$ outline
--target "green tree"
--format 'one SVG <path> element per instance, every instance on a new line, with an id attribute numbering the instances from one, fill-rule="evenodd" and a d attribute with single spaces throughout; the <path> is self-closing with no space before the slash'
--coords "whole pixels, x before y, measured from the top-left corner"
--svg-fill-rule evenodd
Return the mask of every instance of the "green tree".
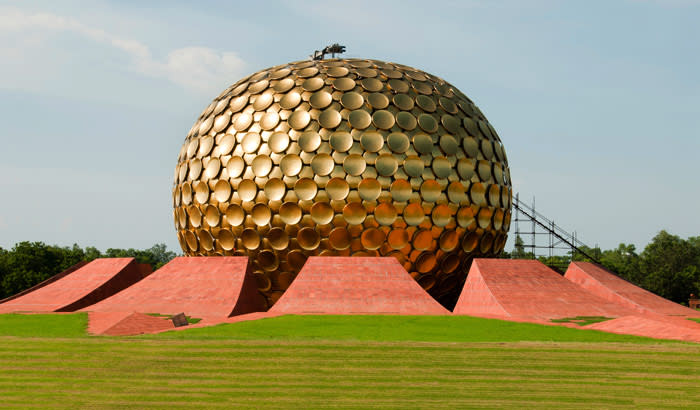
<path id="1" fill-rule="evenodd" d="M 635 245 L 620 243 L 616 249 L 603 251 L 600 260 L 601 264 L 607 269 L 615 273 L 625 279 L 636 284 L 643 284 L 644 280 L 644 276 L 640 266 L 640 258 L 636 251 Z"/>
<path id="2" fill-rule="evenodd" d="M 662 230 L 651 241 L 640 255 L 640 267 L 643 275 L 642 286 L 647 289 L 661 296 L 679 303 L 685 303 L 691 293 L 698 294 L 698 284 L 700 280 L 700 247 L 697 238 L 690 238 L 686 240 Z"/>

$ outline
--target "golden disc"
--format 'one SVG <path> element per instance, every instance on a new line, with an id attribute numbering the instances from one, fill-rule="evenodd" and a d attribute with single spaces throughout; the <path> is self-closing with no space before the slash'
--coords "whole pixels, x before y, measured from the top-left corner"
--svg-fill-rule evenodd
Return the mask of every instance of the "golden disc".
<path id="1" fill-rule="evenodd" d="M 274 132 L 269 138 L 267 143 L 272 152 L 277 153 L 281 153 L 285 151 L 289 145 L 289 135 L 284 132 Z"/>
<path id="2" fill-rule="evenodd" d="M 301 96 L 297 91 L 292 91 L 288 93 L 283 97 L 282 97 L 279 103 L 282 109 L 290 110 L 295 108 L 299 105 L 302 100 Z"/>
<path id="3" fill-rule="evenodd" d="M 435 133 L 438 129 L 438 124 L 436 120 L 432 115 L 428 114 L 420 114 L 417 119 L 419 127 L 428 133 Z"/>
<path id="4" fill-rule="evenodd" d="M 266 92 L 257 96 L 253 104 L 253 108 L 257 111 L 263 111 L 267 109 L 271 105 L 273 101 L 273 97 L 274 93 L 270 92 Z"/>
<path id="5" fill-rule="evenodd" d="M 372 118 L 370 114 L 366 111 L 362 110 L 355 110 L 350 112 L 349 117 L 349 122 L 351 126 L 357 129 L 362 130 L 367 128 L 371 124 Z"/>
<path id="6" fill-rule="evenodd" d="M 239 197 L 242 201 L 250 201 L 254 200 L 257 194 L 257 186 L 254 181 L 250 180 L 242 180 L 239 184 L 236 191 Z"/>
<path id="7" fill-rule="evenodd" d="M 377 157 L 375 163 L 375 167 L 379 175 L 386 176 L 392 176 L 397 171 L 398 167 L 398 163 L 395 157 L 391 154 L 382 154 Z"/>
<path id="8" fill-rule="evenodd" d="M 291 114 L 287 121 L 289 126 L 293 129 L 300 130 L 306 127 L 309 123 L 311 119 L 310 115 L 308 111 L 300 110 L 301 111 L 296 111 Z"/>
<path id="9" fill-rule="evenodd" d="M 339 152 L 346 152 L 352 147 L 353 141 L 352 135 L 350 133 L 342 131 L 337 131 L 330 135 L 330 144 L 333 149 Z"/>
<path id="10" fill-rule="evenodd" d="M 343 250 L 349 248 L 351 243 L 351 236 L 347 229 L 343 227 L 337 227 L 330 232 L 328 237 L 330 245 L 337 250 Z"/>
<path id="11" fill-rule="evenodd" d="M 316 175 L 325 176 L 331 173 L 334 169 L 335 163 L 332 157 L 328 154 L 324 154 L 320 153 L 320 154 L 315 155 L 311 162 L 311 167 Z"/>
<path id="12" fill-rule="evenodd" d="M 316 196 L 317 190 L 317 186 L 313 180 L 308 178 L 302 178 L 297 180 L 294 186 L 294 191 L 297 197 L 301 200 L 312 200 Z"/>
<path id="13" fill-rule="evenodd" d="M 353 176 L 357 176 L 363 173 L 367 165 L 365 159 L 361 155 L 355 154 L 351 154 L 346 157 L 343 161 L 343 167 L 345 171 L 349 174 Z"/>
<path id="14" fill-rule="evenodd" d="M 445 129 L 454 134 L 458 133 L 461 127 L 461 121 L 454 117 L 448 114 L 446 114 L 441 117 L 441 123 Z"/>
<path id="15" fill-rule="evenodd" d="M 412 245 L 413 243 L 413 248 L 419 251 L 423 251 L 427 250 L 431 247 L 433 240 L 432 234 L 430 230 L 422 229 L 415 232 L 413 236 Z"/>
<path id="16" fill-rule="evenodd" d="M 449 161 L 446 157 L 441 156 L 433 158 L 432 167 L 433 172 L 437 178 L 447 178 L 453 174 L 453 169 Z"/>
<path id="17" fill-rule="evenodd" d="M 349 192 L 349 186 L 345 179 L 341 178 L 331 178 L 326 184 L 325 190 L 331 200 L 344 200 L 347 196 Z"/>
<path id="18" fill-rule="evenodd" d="M 270 222 L 272 215 L 270 208 L 266 204 L 260 203 L 256 203 L 253 207 L 251 211 L 251 216 L 254 223 L 259 226 L 265 226 Z"/>
<path id="19" fill-rule="evenodd" d="M 404 170 L 408 176 L 415 177 L 419 177 L 422 175 L 424 168 L 424 163 L 419 157 L 415 156 L 409 156 L 405 158 L 403 165 Z"/>
<path id="20" fill-rule="evenodd" d="M 452 212 L 449 206 L 441 204 L 434 207 L 432 211 L 432 220 L 435 226 L 439 227 L 443 227 L 449 224 L 449 223 L 452 218 Z"/>
<path id="21" fill-rule="evenodd" d="M 361 146 L 367 151 L 372 152 L 377 152 L 383 147 L 384 143 L 384 138 L 382 134 L 378 132 L 374 131 L 365 131 L 362 135 L 360 141 Z"/>
<path id="22" fill-rule="evenodd" d="M 347 92 L 342 95 L 340 102 L 343 107 L 349 110 L 356 110 L 363 106 L 364 102 L 364 98 L 361 94 L 354 92 Z"/>
<path id="23" fill-rule="evenodd" d="M 195 201 L 201 204 L 206 204 L 209 198 L 210 194 L 209 185 L 205 182 L 199 181 L 194 185 Z"/>
<path id="24" fill-rule="evenodd" d="M 363 231 L 361 235 L 361 242 L 364 248 L 370 250 L 374 250 L 380 248 L 386 239 L 384 232 L 376 228 L 370 228 Z"/>
<path id="25" fill-rule="evenodd" d="M 286 154 L 280 161 L 280 169 L 284 175 L 289 176 L 297 176 L 303 167 L 303 163 L 301 159 L 298 155 L 292 154 Z"/>
<path id="26" fill-rule="evenodd" d="M 330 108 L 323 111 L 320 115 L 318 119 L 319 124 L 324 128 L 331 129 L 337 127 L 341 123 L 342 119 L 341 114 L 334 109 Z"/>
<path id="27" fill-rule="evenodd" d="M 433 149 L 433 143 L 432 139 L 428 134 L 419 133 L 413 136 L 413 145 L 415 149 L 418 153 L 425 154 L 430 154 Z"/>
<path id="28" fill-rule="evenodd" d="M 343 216 L 347 223 L 355 225 L 361 224 L 365 220 L 366 216 L 366 211 L 362 204 L 357 202 L 350 202 L 344 206 L 343 211 Z"/>
<path id="29" fill-rule="evenodd" d="M 332 97 L 330 93 L 326 91 L 322 90 L 316 92 L 309 97 L 309 102 L 312 107 L 318 109 L 323 109 L 330 105 L 332 101 Z"/>
<path id="30" fill-rule="evenodd" d="M 433 180 L 425 180 L 421 185 L 420 190 L 421 196 L 424 201 L 431 202 L 435 202 L 439 199 L 441 194 L 442 194 L 442 190 L 441 186 L 437 181 Z"/>
<path id="31" fill-rule="evenodd" d="M 320 242 L 320 235 L 313 228 L 309 227 L 305 227 L 300 229 L 297 235 L 297 241 L 300 247 L 305 250 L 315 250 L 319 246 Z"/>
<path id="32" fill-rule="evenodd" d="M 354 89 L 354 88 L 356 84 L 354 80 L 350 78 L 344 77 L 346 78 L 338 78 L 334 80 L 332 84 L 334 88 L 340 91 L 348 91 Z"/>
<path id="33" fill-rule="evenodd" d="M 374 213 L 375 218 L 378 223 L 382 225 L 389 225 L 393 224 L 396 219 L 397 215 L 396 208 L 392 204 L 388 203 L 383 203 L 375 208 Z"/>
<path id="34" fill-rule="evenodd" d="M 395 123 L 395 119 L 392 113 L 388 111 L 384 110 L 377 110 L 372 116 L 372 123 L 379 129 L 387 130 L 392 128 Z"/>
<path id="35" fill-rule="evenodd" d="M 257 151 L 259 147 L 261 142 L 261 138 L 259 134 L 254 132 L 250 132 L 245 135 L 241 141 L 241 146 L 245 153 L 253 153 Z"/>
<path id="36" fill-rule="evenodd" d="M 211 233 L 205 230 L 198 230 L 197 232 L 197 236 L 199 240 L 199 243 L 204 250 L 209 251 L 213 250 L 214 246 L 214 239 L 211 234 Z"/>
<path id="37" fill-rule="evenodd" d="M 270 200 L 281 200 L 286 192 L 286 186 L 282 180 L 278 178 L 271 178 L 267 180 L 264 186 L 264 192 L 266 197 Z"/>
<path id="38" fill-rule="evenodd" d="M 311 207 L 310 212 L 312 220 L 318 224 L 323 225 L 330 223 L 332 221 L 334 214 L 333 208 L 331 207 L 329 203 L 323 202 L 315 202 Z"/>
<path id="39" fill-rule="evenodd" d="M 319 77 L 312 77 L 314 78 L 309 78 L 304 81 L 301 86 L 305 91 L 312 92 L 316 91 L 322 88 L 325 84 L 323 79 Z"/>
<path id="40" fill-rule="evenodd" d="M 245 218 L 245 214 L 243 209 L 239 205 L 235 204 L 231 204 L 227 207 L 225 215 L 227 223 L 233 226 L 240 226 L 243 222 Z"/>
<path id="41" fill-rule="evenodd" d="M 423 209 L 420 204 L 413 203 L 406 206 L 403 211 L 403 217 L 407 224 L 413 226 L 418 225 L 423 222 L 425 215 Z"/>
<path id="42" fill-rule="evenodd" d="M 235 238 L 230 230 L 226 229 L 220 229 L 217 235 L 217 241 L 225 251 L 230 251 L 234 249 L 235 243 Z"/>
<path id="43" fill-rule="evenodd" d="M 253 118 L 251 114 L 243 112 L 243 113 L 236 114 L 235 118 L 233 121 L 233 126 L 235 130 L 240 132 L 244 131 L 249 128 L 253 121 Z"/>
<path id="44" fill-rule="evenodd" d="M 267 176 L 270 172 L 272 168 L 272 161 L 269 156 L 265 155 L 257 155 L 253 160 L 251 166 L 252 170 L 256 177 L 263 177 Z"/>
<path id="45" fill-rule="evenodd" d="M 274 112 L 266 112 L 261 118 L 259 122 L 260 126 L 263 130 L 271 130 L 275 128 L 280 122 L 280 118 L 278 114 Z"/>
<path id="46" fill-rule="evenodd" d="M 401 249 L 408 245 L 410 236 L 406 230 L 398 228 L 399 229 L 394 229 L 390 231 L 387 237 L 387 241 L 391 248 L 396 249 Z"/>
<path id="47" fill-rule="evenodd" d="M 210 227 L 215 227 L 219 225 L 220 217 L 220 213 L 217 207 L 213 205 L 207 205 L 204 215 L 204 219 Z"/>
<path id="48" fill-rule="evenodd" d="M 217 158 L 211 158 L 207 164 L 205 168 L 203 173 L 204 179 L 216 179 L 221 169 L 221 161 Z"/>
<path id="49" fill-rule="evenodd" d="M 387 136 L 387 144 L 389 148 L 393 151 L 397 153 L 405 153 L 409 149 L 410 145 L 410 141 L 407 136 L 403 133 L 399 132 L 393 132 Z"/>
<path id="50" fill-rule="evenodd" d="M 361 86 L 367 91 L 370 92 L 377 92 L 381 91 L 384 87 L 384 84 L 379 80 L 375 78 L 364 78 L 364 79 L 360 81 Z"/>
<path id="51" fill-rule="evenodd" d="M 366 178 L 361 181 L 358 185 L 358 192 L 360 197 L 364 200 L 372 201 L 377 199 L 381 192 L 381 185 L 376 179 L 372 178 Z"/>
<path id="52" fill-rule="evenodd" d="M 367 96 L 367 100 L 370 106 L 374 110 L 382 110 L 389 105 L 389 99 L 384 94 L 378 93 L 372 93 Z"/>
<path id="53" fill-rule="evenodd" d="M 436 267 L 437 263 L 437 259 L 435 255 L 429 252 L 422 252 L 417 259 L 415 263 L 416 270 L 421 273 L 427 273 L 431 271 Z"/>
<path id="54" fill-rule="evenodd" d="M 296 203 L 292 202 L 286 202 L 282 204 L 279 210 L 279 214 L 281 219 L 285 224 L 292 225 L 297 224 L 301 220 L 302 216 L 302 211 L 300 207 Z"/>
<path id="55" fill-rule="evenodd" d="M 275 227 L 270 230 L 267 235 L 268 240 L 272 249 L 277 250 L 283 250 L 287 249 L 289 242 L 289 238 L 286 232 L 281 228 Z"/>
<path id="56" fill-rule="evenodd" d="M 390 188 L 390 192 L 392 196 L 393 201 L 398 202 L 404 202 L 408 201 L 411 196 L 412 192 L 412 188 L 410 183 L 406 180 L 402 179 L 397 179 L 391 184 Z"/>
<path id="57" fill-rule="evenodd" d="M 447 195 L 450 202 L 454 203 L 459 204 L 468 200 L 468 198 L 465 186 L 459 181 L 454 181 L 448 185 L 447 191 Z"/>
<path id="58" fill-rule="evenodd" d="M 298 140 L 298 143 L 302 150 L 306 152 L 315 152 L 321 144 L 321 138 L 319 134 L 315 131 L 307 131 L 302 133 Z"/>
<path id="59" fill-rule="evenodd" d="M 240 238 L 243 245 L 246 249 L 253 250 L 257 249 L 260 245 L 260 238 L 258 233 L 256 229 L 251 228 L 247 228 L 242 231 Z"/>
<path id="60" fill-rule="evenodd" d="M 401 128 L 408 131 L 415 129 L 417 122 L 415 117 L 411 113 L 404 111 L 402 111 L 396 114 L 396 124 Z"/>

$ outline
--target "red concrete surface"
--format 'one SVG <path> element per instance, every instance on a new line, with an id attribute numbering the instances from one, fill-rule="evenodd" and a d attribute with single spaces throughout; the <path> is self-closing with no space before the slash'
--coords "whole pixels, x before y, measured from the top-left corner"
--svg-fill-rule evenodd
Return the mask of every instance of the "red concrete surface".
<path id="1" fill-rule="evenodd" d="M 85 261 L 80 261 L 63 271 L 35 285 L 16 294 L 0 300 L 0 304 L 7 302 L 11 300 L 16 299 L 27 294 L 54 282 L 64 277 L 80 268 L 84 266 L 89 262 Z"/>
<path id="2" fill-rule="evenodd" d="M 136 283 L 143 278 L 143 267 L 132 258 L 100 258 L 93 261 L 67 274 L 62 273 L 59 279 L 49 279 L 49 282 L 35 288 L 34 290 L 0 304 L 0 313 L 6 313 L 20 311 L 55 312 L 53 311 L 72 312 L 98 302 Z"/>
<path id="3" fill-rule="evenodd" d="M 95 335 L 109 335 L 114 336 L 133 335 L 149 333 L 155 333 L 168 330 L 175 328 L 171 320 L 167 318 L 150 316 L 145 314 L 132 312 L 88 312 L 88 333 Z"/>
<path id="4" fill-rule="evenodd" d="M 594 316 L 617 317 L 634 314 L 634 311 L 621 305 L 610 302 L 592 294 L 575 284 L 565 279 L 561 275 L 535 260 L 488 259 L 474 259 L 464 287 L 453 313 L 484 317 L 508 318 L 537 321 L 580 316 Z"/>
<path id="5" fill-rule="evenodd" d="M 394 257 L 309 257 L 302 269 L 287 290 L 269 311 L 270 313 L 309 314 L 430 314 L 437 315 L 450 313 L 423 290 Z"/>
<path id="6" fill-rule="evenodd" d="M 645 316 L 636 315 L 632 316 L 625 316 L 611 320 L 584 326 L 585 329 L 593 329 L 612 333 L 633 335 L 650 337 L 655 338 L 700 342 L 700 324 L 684 319 L 678 318 L 643 315 Z"/>
<path id="7" fill-rule="evenodd" d="M 571 262 L 564 277 L 582 287 L 591 293 L 605 299 L 628 307 L 640 313 L 652 312 L 663 315 L 671 315 L 700 317 L 700 312 L 675 303 L 643 289 L 619 277 L 595 264 L 587 262 Z"/>
<path id="8" fill-rule="evenodd" d="M 88 307 L 83 310 L 97 312 L 129 312 L 175 314 L 183 312 L 189 316 L 198 318 L 225 317 L 264 310 L 264 302 L 256 287 L 255 281 L 248 271 L 248 257 L 178 257 L 133 286 L 99 303 Z"/>

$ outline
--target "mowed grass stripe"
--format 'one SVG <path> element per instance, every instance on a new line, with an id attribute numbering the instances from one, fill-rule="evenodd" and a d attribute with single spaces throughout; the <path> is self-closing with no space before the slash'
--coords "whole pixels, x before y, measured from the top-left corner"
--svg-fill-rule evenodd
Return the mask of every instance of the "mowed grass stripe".
<path id="1" fill-rule="evenodd" d="M 268 322 L 258 328 L 249 324 L 244 338 L 236 325 L 226 325 L 208 334 L 181 332 L 177 335 L 128 338 L 84 337 L 57 337 L 0 336 L 0 406 L 14 407 L 115 408 L 237 407 L 360 408 L 437 407 L 453 408 L 492 407 L 610 408 L 636 406 L 653 407 L 690 407 L 700 399 L 697 387 L 700 383 L 700 344 L 662 343 L 639 338 L 621 339 L 613 335 L 604 343 L 591 343 L 589 332 L 565 333 L 564 341 L 553 339 L 549 327 L 507 327 L 511 333 L 502 341 L 490 342 L 482 329 L 452 329 L 456 340 L 441 341 L 408 332 L 416 326 L 437 327 L 436 323 L 499 327 L 502 321 L 426 321 L 422 318 L 396 322 L 403 330 L 369 340 L 351 337 L 354 332 L 368 332 L 363 326 L 392 323 L 387 317 L 315 318 L 311 321 L 295 316 L 286 321 Z M 332 328 L 342 327 L 337 338 L 320 328 L 324 321 Z M 290 323 L 301 326 L 297 335 L 283 334 L 293 330 Z M 272 325 L 278 326 L 282 335 L 275 337 Z M 534 331 L 542 328 L 540 342 Z M 0 334 L 11 332 L 0 327 Z"/>

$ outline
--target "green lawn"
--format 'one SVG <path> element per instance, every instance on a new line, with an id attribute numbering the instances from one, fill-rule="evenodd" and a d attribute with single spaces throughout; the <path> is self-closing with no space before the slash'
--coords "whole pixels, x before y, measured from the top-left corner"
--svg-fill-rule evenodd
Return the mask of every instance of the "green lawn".
<path id="1" fill-rule="evenodd" d="M 140 337 L 85 337 L 85 314 L 69 315 L 0 315 L 0 407 L 77 408 L 226 408 L 237 407 L 260 408 L 290 407 L 295 408 L 419 408 L 548 407 L 553 408 L 692 407 L 700 401 L 700 345 L 607 334 L 593 331 L 461 317 L 334 316 L 290 316 Z"/>

